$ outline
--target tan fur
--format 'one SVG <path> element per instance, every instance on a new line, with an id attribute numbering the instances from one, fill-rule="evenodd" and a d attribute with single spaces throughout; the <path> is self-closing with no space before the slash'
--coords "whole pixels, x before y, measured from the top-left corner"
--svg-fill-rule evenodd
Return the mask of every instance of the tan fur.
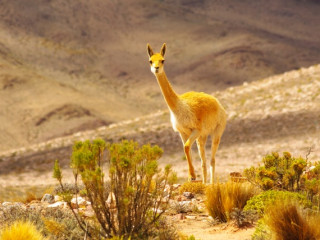
<path id="1" fill-rule="evenodd" d="M 169 108 L 171 116 L 171 122 L 174 130 L 179 132 L 184 145 L 184 149 L 189 167 L 189 179 L 195 180 L 196 178 L 192 161 L 191 146 L 196 140 L 202 164 L 203 176 L 203 183 L 206 183 L 207 178 L 207 174 L 205 150 L 205 144 L 208 136 L 211 135 L 212 139 L 212 154 L 210 164 L 210 182 L 214 183 L 215 159 L 215 155 L 219 145 L 221 137 L 224 131 L 226 124 L 226 114 L 224 109 L 217 99 L 210 95 L 200 92 L 188 92 L 181 95 L 176 94 L 167 78 L 167 77 L 164 71 L 164 57 L 166 49 L 166 44 L 163 44 L 160 53 L 154 53 L 149 44 L 147 46 L 151 70 L 155 75 L 165 100 Z"/>

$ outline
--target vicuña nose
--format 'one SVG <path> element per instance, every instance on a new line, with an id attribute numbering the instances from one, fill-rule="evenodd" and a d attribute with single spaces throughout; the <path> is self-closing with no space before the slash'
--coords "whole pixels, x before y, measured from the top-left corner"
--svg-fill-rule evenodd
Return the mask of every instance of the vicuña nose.
<path id="1" fill-rule="evenodd" d="M 155 69 L 158 70 L 159 68 L 159 66 L 156 66 Z"/>

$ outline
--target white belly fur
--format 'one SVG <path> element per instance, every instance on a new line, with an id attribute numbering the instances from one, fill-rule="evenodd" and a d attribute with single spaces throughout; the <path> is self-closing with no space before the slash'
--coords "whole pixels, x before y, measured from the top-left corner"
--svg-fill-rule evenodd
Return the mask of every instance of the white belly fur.
<path id="1" fill-rule="evenodd" d="M 177 121 L 175 116 L 171 110 L 170 111 L 170 118 L 172 125 L 174 131 L 177 132 L 178 132 L 177 125 Z"/>

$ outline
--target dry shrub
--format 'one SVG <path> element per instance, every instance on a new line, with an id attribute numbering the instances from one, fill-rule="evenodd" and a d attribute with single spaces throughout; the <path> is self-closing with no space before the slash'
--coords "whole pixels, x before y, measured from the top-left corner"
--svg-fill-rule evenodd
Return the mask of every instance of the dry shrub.
<path id="1" fill-rule="evenodd" d="M 253 197 L 256 192 L 255 187 L 249 183 L 228 182 L 226 183 L 217 183 L 209 186 L 206 190 L 206 207 L 209 212 L 210 216 L 223 222 L 227 222 L 230 218 L 230 214 L 233 209 L 238 209 L 242 210 L 246 204 L 247 201 L 252 197 Z"/>
<path id="2" fill-rule="evenodd" d="M 315 240 L 320 238 L 320 232 L 319 227 L 320 215 L 315 215 L 309 216 L 303 213 L 300 207 L 296 204 L 288 202 L 278 202 L 268 209 L 265 216 L 265 220 L 267 225 L 270 229 L 275 240 Z"/>
<path id="3" fill-rule="evenodd" d="M 32 240 L 43 240 L 45 239 L 33 224 L 29 222 L 17 221 L 12 224 L 12 225 L 5 227 L 1 234 L 0 233 L 1 240 L 27 240 L 25 239 Z"/>

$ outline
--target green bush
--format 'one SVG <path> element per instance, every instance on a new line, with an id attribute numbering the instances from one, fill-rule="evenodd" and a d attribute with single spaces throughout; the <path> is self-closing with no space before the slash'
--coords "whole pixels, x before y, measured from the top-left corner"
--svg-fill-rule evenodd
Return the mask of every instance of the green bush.
<path id="1" fill-rule="evenodd" d="M 87 141 L 74 143 L 71 164 L 75 179 L 75 187 L 79 186 L 78 182 L 80 176 L 90 202 L 95 214 L 95 223 L 89 222 L 73 211 L 73 213 L 82 230 L 90 237 L 101 236 L 109 238 L 116 237 L 127 239 L 137 239 L 146 238 L 160 232 L 158 230 L 163 224 L 159 225 L 158 223 L 163 213 L 165 212 L 172 188 L 167 188 L 176 179 L 176 175 L 172 173 L 170 166 L 167 166 L 163 172 L 159 169 L 157 160 L 161 157 L 163 150 L 157 146 L 145 145 L 141 147 L 135 142 L 131 141 L 107 145 L 103 140 L 94 140 L 93 142 Z M 105 175 L 103 171 L 105 164 L 103 156 L 106 147 L 110 153 L 106 163 L 109 168 L 110 187 L 106 187 Z M 58 162 L 54 165 L 54 176 L 59 182 L 63 190 L 62 176 Z M 63 196 L 71 208 L 70 199 L 70 192 L 65 191 Z"/>
<path id="2" fill-rule="evenodd" d="M 293 191 L 300 190 L 302 182 L 301 177 L 303 173 L 307 167 L 307 161 L 301 157 L 297 158 L 292 157 L 289 152 L 284 152 L 282 158 L 278 153 L 274 153 L 266 155 L 262 160 L 263 166 L 249 168 L 245 169 L 244 173 L 248 180 L 253 183 L 259 186 L 262 190 L 267 190 L 275 188 Z"/>
<path id="3" fill-rule="evenodd" d="M 264 213 L 266 208 L 271 205 L 275 203 L 277 200 L 281 201 L 285 201 L 289 200 L 298 202 L 300 204 L 306 208 L 311 208 L 312 206 L 311 200 L 310 202 L 305 195 L 299 193 L 286 191 L 270 190 L 269 191 L 265 191 L 257 195 L 252 197 L 251 199 L 247 201 L 246 205 L 244 208 L 245 211 L 252 210 L 256 211 L 262 217 Z"/>

